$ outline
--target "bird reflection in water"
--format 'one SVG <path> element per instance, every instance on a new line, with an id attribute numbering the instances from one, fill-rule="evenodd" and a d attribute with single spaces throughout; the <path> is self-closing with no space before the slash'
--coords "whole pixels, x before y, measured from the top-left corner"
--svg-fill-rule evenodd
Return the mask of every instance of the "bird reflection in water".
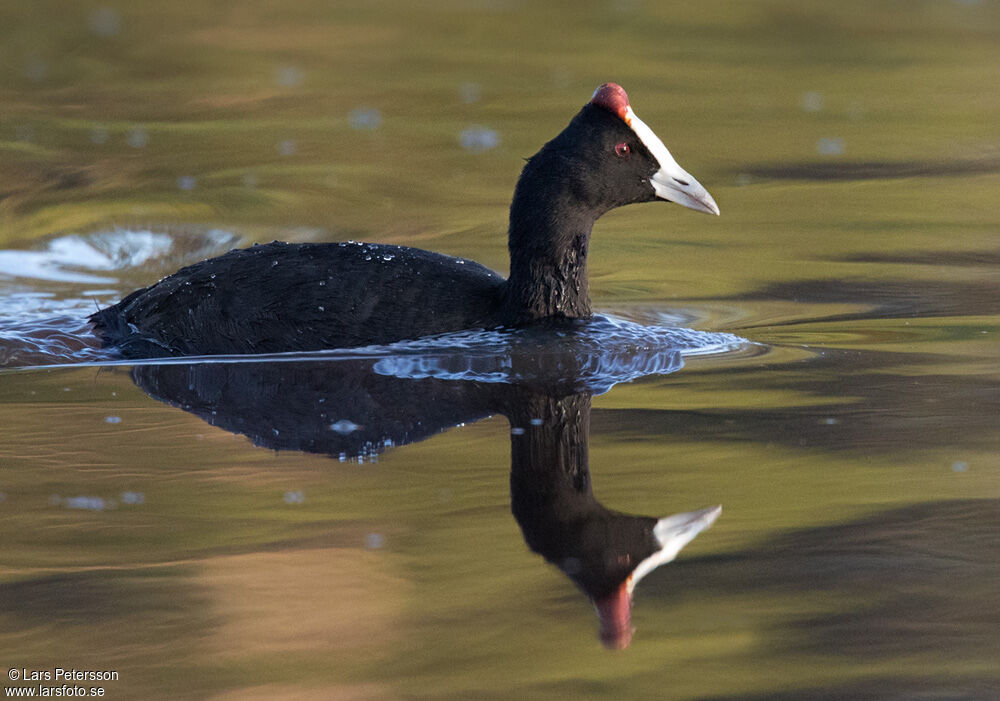
<path id="1" fill-rule="evenodd" d="M 599 354 L 521 344 L 493 354 L 428 353 L 316 360 L 316 355 L 288 361 L 207 362 L 135 365 L 130 376 L 149 396 L 195 414 L 214 426 L 248 436 L 255 444 L 277 450 L 298 450 L 341 458 L 370 458 L 391 447 L 420 441 L 447 429 L 501 412 L 511 423 L 511 508 L 528 546 L 567 575 L 594 603 L 600 623 L 600 638 L 606 647 L 622 649 L 631 643 L 632 591 L 639 580 L 658 566 L 672 561 L 683 547 L 718 518 L 721 506 L 660 518 L 627 514 L 607 509 L 593 496 L 589 468 L 589 437 L 591 397 L 618 382 L 647 374 L 673 372 L 683 365 L 677 349 L 632 347 Z"/>

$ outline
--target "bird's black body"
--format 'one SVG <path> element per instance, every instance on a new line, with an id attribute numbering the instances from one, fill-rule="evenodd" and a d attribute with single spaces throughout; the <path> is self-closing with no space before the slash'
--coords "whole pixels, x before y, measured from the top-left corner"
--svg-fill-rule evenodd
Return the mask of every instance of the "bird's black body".
<path id="1" fill-rule="evenodd" d="M 650 178 L 664 170 L 644 139 L 621 116 L 628 99 L 619 86 L 603 86 L 562 132 L 528 161 L 518 182 L 510 212 L 509 245 L 511 260 L 509 280 L 474 262 L 412 248 L 355 242 L 322 244 L 271 244 L 238 250 L 187 267 L 89 317 L 106 346 L 115 346 L 126 357 L 286 352 L 341 348 L 387 343 L 458 330 L 522 325 L 548 319 L 587 318 L 592 315 L 586 264 L 591 232 L 595 220 L 613 207 L 658 199 Z"/>
<path id="2" fill-rule="evenodd" d="M 238 250 L 184 268 L 149 287 L 137 290 L 118 303 L 91 316 L 98 329 L 128 357 L 265 353 L 342 348 L 400 341 L 399 329 L 420 327 L 424 336 L 458 329 L 496 326 L 505 278 L 477 263 L 409 247 L 349 242 L 338 244 L 291 244 L 276 242 Z"/>

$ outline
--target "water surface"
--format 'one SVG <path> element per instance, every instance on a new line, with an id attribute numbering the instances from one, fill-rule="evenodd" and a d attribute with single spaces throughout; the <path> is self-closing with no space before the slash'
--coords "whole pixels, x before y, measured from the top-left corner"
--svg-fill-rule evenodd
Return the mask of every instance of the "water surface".
<path id="1" fill-rule="evenodd" d="M 994 699 L 1000 692 L 996 631 L 1000 626 L 1000 343 L 997 132 L 1000 8 L 989 2 L 713 2 L 679 6 L 637 2 L 531 5 L 514 2 L 366 3 L 88 5 L 53 0 L 0 7 L 0 516 L 0 660 L 11 667 L 117 669 L 109 698 L 337 698 Z M 506 270 L 506 208 L 521 165 L 607 79 L 624 84 L 636 110 L 720 203 L 719 219 L 660 204 L 619 209 L 597 222 L 590 256 L 592 296 L 607 325 L 576 339 L 568 357 L 539 338 L 454 337 L 436 345 L 233 362 L 119 364 L 86 333 L 85 314 L 192 261 L 252 242 L 366 240 L 421 246 Z M 531 550 L 512 511 L 512 446 L 536 428 L 583 426 L 563 420 L 574 411 L 588 419 L 587 469 L 594 499 L 609 510 L 660 517 L 721 503 L 719 520 L 636 588 L 631 645 L 619 653 L 603 649 L 591 603 L 565 572 Z"/>

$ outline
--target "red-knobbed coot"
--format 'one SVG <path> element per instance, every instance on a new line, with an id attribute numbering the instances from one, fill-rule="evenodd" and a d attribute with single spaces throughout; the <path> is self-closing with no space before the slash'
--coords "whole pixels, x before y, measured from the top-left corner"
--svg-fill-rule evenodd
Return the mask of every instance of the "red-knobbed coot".
<path id="1" fill-rule="evenodd" d="M 184 268 L 149 287 L 140 289 L 90 317 L 105 346 L 116 346 L 125 357 L 286 352 L 382 344 L 451 331 L 525 325 L 539 320 L 587 318 L 592 315 L 586 264 L 592 225 L 607 210 L 633 203 L 665 199 L 705 213 L 720 213 L 709 193 L 675 161 L 660 139 L 635 115 L 621 86 L 604 83 L 564 130 L 527 161 L 515 189 L 509 220 L 510 274 L 507 278 L 474 262 L 409 247 L 365 243 L 291 244 L 277 242 L 238 250 Z"/>

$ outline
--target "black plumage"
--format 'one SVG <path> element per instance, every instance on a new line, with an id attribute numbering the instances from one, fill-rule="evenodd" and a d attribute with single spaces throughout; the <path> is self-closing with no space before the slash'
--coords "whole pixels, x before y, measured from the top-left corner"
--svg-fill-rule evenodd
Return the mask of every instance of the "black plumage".
<path id="1" fill-rule="evenodd" d="M 686 174 L 644 124 L 637 132 L 624 91 L 613 83 L 602 86 L 563 131 L 527 161 L 517 184 L 511 206 L 508 238 L 511 261 L 509 279 L 477 263 L 415 248 L 365 243 L 296 244 L 274 243 L 238 250 L 184 268 L 89 317 L 106 346 L 115 346 L 126 357 L 263 353 L 314 350 L 383 344 L 457 330 L 525 325 L 542 320 L 589 318 L 592 313 L 587 272 L 587 258 L 592 227 L 600 216 L 616 206 L 667 198 L 652 185 L 664 172 Z M 701 210 L 718 212 L 710 197 L 692 178 L 697 203 L 680 201 Z"/>

